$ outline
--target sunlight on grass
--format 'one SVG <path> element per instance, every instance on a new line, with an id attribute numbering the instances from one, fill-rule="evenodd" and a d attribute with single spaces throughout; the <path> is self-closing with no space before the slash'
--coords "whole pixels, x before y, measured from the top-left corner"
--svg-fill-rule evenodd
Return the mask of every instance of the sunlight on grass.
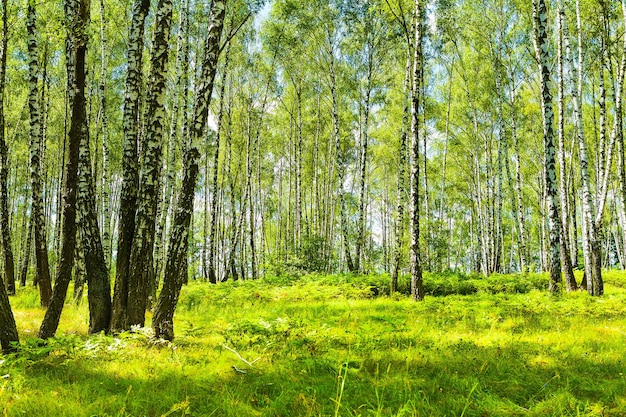
<path id="1" fill-rule="evenodd" d="M 172 343 L 151 340 L 148 331 L 87 338 L 87 307 L 67 304 L 58 337 L 45 346 L 32 339 L 43 316 L 31 289 L 23 290 L 12 300 L 22 340 L 20 355 L 4 357 L 0 363 L 0 408 L 5 415 L 70 416 L 185 416 L 547 416 L 626 416 L 626 279 L 623 273 L 608 272 L 606 296 L 594 299 L 582 292 L 553 297 L 538 288 L 538 277 L 502 276 L 501 292 L 493 293 L 485 283 L 494 279 L 456 277 L 449 286 L 438 276 L 430 290 L 446 287 L 445 296 L 430 296 L 422 303 L 415 303 L 404 296 L 375 296 L 372 286 L 380 289 L 388 277 L 310 276 L 295 280 L 268 279 L 255 282 L 237 282 L 214 286 L 195 282 L 183 290 L 176 318 L 177 339 Z M 464 294 L 470 282 L 476 289 L 468 295 L 454 295 L 455 286 Z"/>

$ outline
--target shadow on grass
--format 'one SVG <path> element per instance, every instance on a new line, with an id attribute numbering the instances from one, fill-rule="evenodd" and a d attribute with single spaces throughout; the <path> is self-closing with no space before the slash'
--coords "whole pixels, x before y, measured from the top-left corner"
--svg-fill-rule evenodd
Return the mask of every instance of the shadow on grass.
<path id="1" fill-rule="evenodd" d="M 593 415 L 594 409 L 606 416 L 626 416 L 626 384 L 623 359 L 602 353 L 602 345 L 584 344 L 574 350 L 548 345 L 540 342 L 510 341 L 492 346 L 481 346 L 470 340 L 459 339 L 443 343 L 431 340 L 413 341 L 396 339 L 397 345 L 384 340 L 378 342 L 387 349 L 361 349 L 357 342 L 349 349 L 336 345 L 323 351 L 312 352 L 307 343 L 293 349 L 294 340 L 286 340 L 284 345 L 267 352 L 251 368 L 227 350 L 207 352 L 205 361 L 192 347 L 171 348 L 151 348 L 156 355 L 147 354 L 142 358 L 103 355 L 91 357 L 52 353 L 49 357 L 29 364 L 5 381 L 0 394 L 7 415 L 68 416 L 159 416 L 163 415 L 232 416 L 312 416 L 341 415 L 492 416 L 553 415 L 558 416 Z M 255 346 L 241 354 L 254 355 Z"/>

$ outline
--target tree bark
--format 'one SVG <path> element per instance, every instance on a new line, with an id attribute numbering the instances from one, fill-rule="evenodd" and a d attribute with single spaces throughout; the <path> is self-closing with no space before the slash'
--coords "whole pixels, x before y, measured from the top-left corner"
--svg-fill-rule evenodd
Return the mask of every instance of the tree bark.
<path id="1" fill-rule="evenodd" d="M 566 58 L 572 78 L 571 91 L 574 121 L 576 128 L 576 137 L 579 147 L 579 159 L 582 184 L 582 235 L 584 266 L 584 275 L 588 292 L 593 295 L 601 295 L 603 291 L 600 263 L 593 260 L 599 260 L 599 249 L 598 234 L 593 215 L 594 211 L 591 188 L 591 182 L 588 165 L 588 155 L 583 123 L 582 104 L 581 104 L 583 84 L 582 72 L 583 68 L 582 34 L 579 0 L 576 4 L 579 48 L 578 53 L 578 68 L 574 67 L 569 46 L 569 40 L 566 27 L 564 27 L 564 41 L 566 53 Z"/>
<path id="2" fill-rule="evenodd" d="M 571 292 L 577 289 L 577 284 L 574 275 L 571 261 L 569 243 L 569 204 L 567 180 L 567 170 L 565 152 L 565 113 L 564 92 L 565 88 L 564 75 L 564 33 L 563 26 L 565 22 L 565 17 L 563 8 L 559 1 L 557 16 L 558 40 L 557 70 L 558 74 L 558 152 L 558 159 L 560 167 L 559 188 L 559 194 L 561 209 L 561 228 L 560 243 L 561 259 L 567 291 Z"/>
<path id="3" fill-rule="evenodd" d="M 96 210 L 95 184 L 91 169 L 90 143 L 86 121 L 81 131 L 82 136 L 79 153 L 78 210 L 76 214 L 80 232 L 80 240 L 85 263 L 85 269 L 88 287 L 89 319 L 89 333 L 94 334 L 102 331 L 109 332 L 111 313 L 111 302 L 109 273 L 103 248 Z"/>
<path id="4" fill-rule="evenodd" d="M 229 61 L 230 43 L 226 47 L 226 52 L 219 97 L 220 101 L 218 113 L 217 117 L 218 123 L 214 148 L 212 179 L 212 183 L 213 197 L 211 203 L 211 220 L 208 247 L 208 269 L 207 273 L 209 282 L 217 284 L 216 262 L 215 258 L 217 242 L 217 237 L 218 193 L 218 174 L 221 136 L 224 113 L 225 90 L 226 86 Z"/>
<path id="5" fill-rule="evenodd" d="M 359 198 L 358 217 L 357 224 L 358 230 L 357 239 L 358 237 L 356 256 L 355 255 L 356 269 L 360 272 L 364 272 L 364 267 L 363 265 L 365 248 L 366 200 L 367 187 L 366 180 L 367 179 L 369 135 L 369 123 L 371 108 L 372 79 L 374 63 L 373 40 L 368 38 L 372 35 L 368 34 L 367 59 L 365 63 L 367 67 L 366 80 L 363 121 L 361 140 L 360 171 L 359 190 Z"/>
<path id="6" fill-rule="evenodd" d="M 544 133 L 545 161 L 545 181 L 548 204 L 548 221 L 550 273 L 550 283 L 549 287 L 551 294 L 560 292 L 561 274 L 560 251 L 560 231 L 561 227 L 557 195 L 556 162 L 555 157 L 556 149 L 554 143 L 554 129 L 553 122 L 554 116 L 552 104 L 551 79 L 549 53 L 549 40 L 547 32 L 548 15 L 545 0 L 533 0 L 533 9 L 535 26 L 535 35 L 541 82 L 541 96 Z"/>
<path id="7" fill-rule="evenodd" d="M 345 164 L 343 151 L 341 146 L 340 125 L 338 110 L 337 84 L 335 70 L 335 60 L 331 45 L 330 58 L 330 67 L 329 65 L 331 87 L 332 103 L 333 135 L 335 143 L 336 161 L 335 163 L 337 172 L 338 182 L 338 193 L 340 209 L 340 219 L 344 254 L 349 272 L 356 272 L 356 267 L 353 261 L 350 248 L 350 241 L 348 233 L 348 220 L 346 210 L 346 206 L 344 186 L 345 174 Z"/>
<path id="8" fill-rule="evenodd" d="M 116 265 L 116 277 L 114 289 L 111 330 L 115 332 L 129 329 L 128 315 L 128 279 L 130 267 L 131 250 L 135 232 L 135 223 L 139 177 L 138 164 L 138 123 L 141 98 L 144 31 L 145 20 L 150 4 L 150 0 L 135 0 L 133 4 L 133 12 L 130 29 L 128 52 L 128 61 L 123 116 L 123 132 L 122 183 L 118 229 L 118 241 Z"/>
<path id="9" fill-rule="evenodd" d="M 192 123 L 190 127 L 190 144 L 186 147 L 185 164 L 185 170 L 182 185 L 178 199 L 171 240 L 169 246 L 163 285 L 155 310 L 152 322 L 155 337 L 161 337 L 171 341 L 174 337 L 173 318 L 183 281 L 183 267 L 185 266 L 188 249 L 188 236 L 193 205 L 194 194 L 199 168 L 199 146 L 205 130 L 220 50 L 220 40 L 223 28 L 226 9 L 226 0 L 214 0 L 211 4 L 209 25 L 193 114 Z"/>
<path id="10" fill-rule="evenodd" d="M 175 184 L 177 180 L 177 172 L 176 165 L 180 158 L 181 138 L 186 136 L 188 113 L 190 45 L 189 40 L 189 0 L 185 0 L 181 8 L 177 44 L 175 85 L 170 124 L 170 129 L 167 147 L 167 164 L 163 182 L 163 195 L 159 210 L 159 221 L 157 228 L 155 247 L 155 275 L 157 287 L 162 277 L 166 248 L 164 248 L 167 235 L 167 223 L 172 211 Z M 182 112 L 182 129 L 179 129 L 179 120 Z M 156 296 L 156 287 L 150 295 Z"/>
<path id="11" fill-rule="evenodd" d="M 390 288 L 391 293 L 398 291 L 398 279 L 401 265 L 404 236 L 405 179 L 408 132 L 410 110 L 409 103 L 405 95 L 403 99 L 403 115 L 398 156 L 398 172 L 396 196 L 396 220 L 395 237 L 394 258 L 391 275 Z M 411 72 L 411 61 L 410 52 L 407 52 L 407 57 L 405 69 L 405 78 L 403 87 L 403 91 L 409 91 Z"/>
<path id="12" fill-rule="evenodd" d="M 102 186 L 101 192 L 102 210 L 102 245 L 107 269 L 109 269 L 111 264 L 112 241 L 111 236 L 111 223 L 112 225 L 110 198 L 111 191 L 109 167 L 109 135 L 108 110 L 106 97 L 107 87 L 107 68 L 108 42 L 106 34 L 107 19 L 106 19 L 105 0 L 100 0 L 100 11 L 101 15 L 100 22 L 101 46 L 101 65 L 99 89 L 102 150 L 102 178 L 101 182 Z"/>
<path id="13" fill-rule="evenodd" d="M 137 215 L 137 224 L 131 252 L 128 285 L 128 326 L 137 325 L 143 327 L 145 323 L 145 312 L 147 305 L 150 286 L 155 277 L 153 256 L 156 226 L 156 214 L 159 194 L 158 189 L 162 152 L 165 117 L 165 105 L 166 80 L 168 69 L 169 43 L 173 6 L 171 0 L 159 0 L 156 15 L 155 35 L 151 59 L 152 71 L 149 84 L 150 88 L 148 96 L 148 111 L 146 115 L 147 129 L 146 139 L 144 146 L 141 166 L 140 197 Z"/>
<path id="14" fill-rule="evenodd" d="M 26 229 L 27 236 L 25 237 L 20 266 L 19 276 L 20 284 L 23 287 L 27 285 L 27 279 L 28 271 L 31 259 L 32 251 L 32 243 L 34 232 L 33 228 L 33 224 L 29 219 Z M 24 213 L 25 218 L 27 213 Z"/>
<path id="15" fill-rule="evenodd" d="M 68 35 L 73 53 L 74 70 L 72 75 L 67 78 L 73 81 L 72 89 L 71 124 L 68 143 L 68 155 L 65 175 L 63 216 L 62 221 L 62 238 L 61 254 L 53 292 L 50 302 L 38 334 L 39 338 L 47 339 L 53 336 L 57 330 L 71 276 L 76 240 L 76 208 L 78 181 L 79 148 L 86 124 L 85 75 L 85 59 L 87 47 L 87 37 L 86 28 L 89 17 L 89 0 L 66 0 L 65 10 L 68 27 Z"/>
<path id="16" fill-rule="evenodd" d="M 6 67 L 8 40 L 7 11 L 7 0 L 2 0 L 2 40 L 0 46 L 0 232 L 2 236 L 1 242 L 4 261 L 4 282 L 7 287 L 8 294 L 12 295 L 16 294 L 15 264 L 11 236 L 10 223 L 8 181 L 9 169 L 8 160 L 9 152 L 5 136 L 5 126 L 4 95 L 6 76 Z"/>
<path id="17" fill-rule="evenodd" d="M 10 241 L 5 241 L 8 228 L 8 216 L 5 219 L 5 210 L 8 215 L 7 205 L 7 182 L 8 168 L 7 164 L 8 152 L 5 139 L 4 102 L 4 97 L 7 50 L 8 43 L 7 6 L 8 0 L 2 0 L 1 4 L 2 8 L 2 12 L 1 21 L 2 25 L 0 51 L 0 165 L 0 205 L 1 225 L 3 237 L 3 245 L 5 257 L 5 282 L 0 282 L 0 346 L 3 352 L 9 352 L 14 350 L 14 344 L 19 341 L 16 325 L 5 286 L 8 282 L 7 272 L 9 265 L 6 264 L 7 251 L 12 257 Z M 13 278 L 13 288 L 15 287 Z"/>
<path id="18" fill-rule="evenodd" d="M 34 222 L 35 242 L 35 249 L 37 269 L 37 283 L 39 287 L 41 307 L 48 307 L 52 291 L 47 247 L 46 226 L 43 202 L 43 194 L 41 174 L 42 170 L 41 162 L 42 154 L 42 134 L 38 87 L 38 74 L 39 70 L 37 40 L 35 0 L 28 0 L 28 6 L 27 21 L 28 43 L 29 73 L 28 79 L 29 93 L 28 99 L 30 115 L 30 159 L 32 202 L 32 215 L 30 220 Z"/>
<path id="19" fill-rule="evenodd" d="M 420 95 L 422 83 L 422 75 L 423 61 L 422 48 L 423 26 L 423 11 L 422 0 L 415 0 L 415 35 L 413 69 L 412 105 L 411 112 L 412 121 L 411 122 L 412 147 L 411 175 L 410 206 L 411 234 L 411 288 L 412 298 L 417 301 L 422 301 L 424 298 L 424 293 L 421 262 L 420 241 L 420 198 L 419 194 L 420 166 Z"/>

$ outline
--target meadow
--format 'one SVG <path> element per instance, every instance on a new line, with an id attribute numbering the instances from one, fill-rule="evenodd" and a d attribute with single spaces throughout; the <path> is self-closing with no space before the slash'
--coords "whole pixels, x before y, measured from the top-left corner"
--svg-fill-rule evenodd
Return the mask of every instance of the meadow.
<path id="1" fill-rule="evenodd" d="M 484 278 L 452 274 L 426 276 L 427 299 L 421 303 L 412 302 L 405 294 L 388 295 L 386 276 L 323 276 L 285 277 L 212 285 L 193 282 L 183 290 L 175 320 L 176 338 L 173 344 L 151 339 L 148 328 L 115 336 L 87 336 L 87 302 L 78 307 L 67 303 L 58 336 L 44 345 L 34 338 L 43 315 L 34 288 L 22 289 L 11 300 L 22 342 L 17 354 L 0 357 L 0 411 L 6 416 L 464 416 L 626 416 L 626 273 L 606 271 L 606 295 L 595 299 L 582 292 L 550 296 L 545 289 L 546 275 L 503 275 Z M 406 278 L 400 284 L 406 293 Z"/>

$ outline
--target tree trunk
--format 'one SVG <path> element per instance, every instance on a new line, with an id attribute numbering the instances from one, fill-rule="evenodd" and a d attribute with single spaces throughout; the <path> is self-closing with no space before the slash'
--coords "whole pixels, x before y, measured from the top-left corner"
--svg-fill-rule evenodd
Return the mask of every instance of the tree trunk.
<path id="1" fill-rule="evenodd" d="M 397 199 L 396 208 L 396 224 L 395 237 L 394 258 L 391 275 L 390 292 L 392 293 L 398 291 L 398 278 L 401 266 L 404 235 L 405 180 L 406 164 L 407 146 L 409 118 L 410 113 L 409 102 L 404 95 L 403 104 L 403 117 L 401 129 L 399 150 L 398 155 L 398 172 L 396 198 Z M 411 72 L 411 61 L 410 52 L 407 52 L 407 57 L 405 69 L 405 78 L 403 87 L 403 91 L 409 91 Z"/>
<path id="2" fill-rule="evenodd" d="M 84 258 L 88 289 L 89 317 L 89 333 L 94 334 L 103 331 L 108 332 L 111 318 L 111 302 L 109 274 L 102 243 L 96 209 L 95 183 L 92 175 L 90 149 L 88 130 L 86 120 L 81 132 L 82 135 L 79 154 L 78 210 L 77 217 L 80 233 L 80 240 Z"/>
<path id="3" fill-rule="evenodd" d="M 128 61 L 123 116 L 123 132 L 122 183 L 118 229 L 118 241 L 116 265 L 116 277 L 114 289 L 111 329 L 113 332 L 129 329 L 128 315 L 128 280 L 130 265 L 131 250 L 135 233 L 135 223 L 139 177 L 138 166 L 138 126 L 139 110 L 141 99 L 144 33 L 145 20 L 150 4 L 150 0 L 135 0 L 133 4 L 133 12 L 130 29 L 128 52 Z"/>
<path id="4" fill-rule="evenodd" d="M 105 11 L 105 4 L 104 0 L 100 0 L 100 11 L 101 15 L 100 22 L 101 46 L 101 65 L 99 91 L 102 144 L 102 171 L 101 178 L 102 190 L 101 194 L 102 208 L 102 243 L 107 270 L 111 264 L 111 247 L 112 243 L 111 234 L 111 223 L 112 225 L 110 202 L 110 195 L 111 191 L 109 169 L 109 137 L 108 112 L 106 96 L 107 86 L 107 64 L 108 44 L 106 34 L 106 27 L 107 23 Z"/>
<path id="5" fill-rule="evenodd" d="M 65 9 L 68 26 L 68 35 L 73 53 L 74 70 L 72 75 L 68 75 L 68 79 L 73 81 L 72 89 L 71 124 L 69 135 L 67 164 L 65 168 L 64 203 L 62 226 L 62 236 L 61 257 L 58 268 L 52 297 L 39 331 L 38 338 L 47 339 L 53 336 L 57 330 L 71 276 L 76 240 L 76 206 L 78 182 L 78 168 L 80 144 L 86 121 L 85 79 L 85 59 L 87 47 L 87 37 L 86 28 L 89 17 L 89 0 L 66 0 Z"/>
<path id="6" fill-rule="evenodd" d="M 548 15 L 545 0 L 533 0 L 533 7 L 537 55 L 541 79 L 541 96 L 544 133 L 545 159 L 545 180 L 548 203 L 548 210 L 550 277 L 550 293 L 556 293 L 560 292 L 561 274 L 560 251 L 560 219 L 557 195 L 557 187 L 554 137 L 552 97 L 549 52 L 549 40 L 547 32 Z"/>
<path id="7" fill-rule="evenodd" d="M 620 197 L 620 201 L 622 208 L 621 217 L 626 217 L 626 187 L 626 164 L 624 146 L 623 122 L 621 88 L 618 91 L 619 96 L 616 97 L 615 116 L 614 127 L 617 144 L 618 158 L 619 193 Z M 622 86 L 626 70 L 625 61 L 626 63 L 626 39 L 624 39 L 624 47 L 619 77 L 619 86 Z M 626 24 L 626 2 L 621 1 L 624 25 Z M 596 286 L 601 287 L 601 282 L 598 282 Z M 626 241 L 625 239 L 623 247 L 626 249 Z M 625 257 L 623 253 L 621 253 L 623 259 Z"/>
<path id="8" fill-rule="evenodd" d="M 363 259 L 364 261 L 366 218 L 366 199 L 367 185 L 366 187 L 369 137 L 369 123 L 371 107 L 372 78 L 373 74 L 374 58 L 373 47 L 371 39 L 368 39 L 367 67 L 366 80 L 363 122 L 361 141 L 360 170 L 358 220 L 357 248 L 355 260 L 356 262 L 356 269 L 360 272 L 364 272 Z"/>
<path id="9" fill-rule="evenodd" d="M 85 284 L 87 279 L 86 276 L 85 260 L 80 233 L 78 233 L 76 237 L 74 269 L 74 294 L 73 294 L 75 305 L 80 306 L 82 303 Z M 81 225 L 77 214 L 77 230 L 80 230 Z"/>
<path id="10" fill-rule="evenodd" d="M 26 237 L 23 238 L 23 248 L 20 261 L 19 276 L 20 286 L 24 288 L 27 284 L 27 279 L 28 271 L 31 259 L 32 251 L 32 243 L 34 232 L 33 227 L 33 223 L 29 220 L 27 220 L 27 226 L 25 227 Z M 23 214 L 25 220 L 26 222 L 26 213 Z"/>
<path id="11" fill-rule="evenodd" d="M 220 141 L 222 133 L 224 110 L 225 92 L 229 62 L 230 43 L 227 44 L 225 59 L 222 75 L 222 82 L 219 97 L 220 103 L 217 118 L 217 129 L 214 147 L 213 163 L 212 182 L 213 197 L 211 203 L 211 220 L 208 247 L 208 280 L 212 283 L 217 283 L 216 262 L 215 258 L 217 242 L 218 192 L 218 175 L 220 148 Z"/>
<path id="12" fill-rule="evenodd" d="M 164 248 L 167 235 L 167 223 L 172 211 L 175 184 L 177 180 L 177 172 L 176 165 L 180 158 L 181 138 L 186 136 L 188 114 L 190 46 L 189 41 L 189 0 L 185 0 L 181 7 L 178 38 L 177 42 L 176 69 L 174 93 L 171 115 L 169 137 L 167 147 L 167 163 L 163 183 L 164 183 L 162 200 L 160 205 L 159 222 L 157 226 L 155 249 L 155 275 L 157 287 L 162 277 L 165 254 Z M 156 288 L 150 294 L 156 298 Z M 182 123 L 178 122 L 182 112 Z M 181 124 L 182 129 L 178 129 Z"/>
<path id="13" fill-rule="evenodd" d="M 519 139 L 517 133 L 516 102 L 516 94 L 514 86 L 510 93 L 511 121 L 511 135 L 513 144 L 513 148 L 516 156 L 515 161 L 515 183 L 514 187 L 515 201 L 515 216 L 518 227 L 519 235 L 519 240 L 520 272 L 527 273 L 529 268 L 528 259 L 528 240 L 525 221 L 522 188 L 521 165 L 520 160 Z"/>
<path id="14" fill-rule="evenodd" d="M 46 226 L 43 202 L 43 194 L 41 174 L 42 173 L 41 160 L 42 135 L 38 87 L 38 74 L 39 76 L 35 0 L 28 0 L 27 22 L 28 42 L 29 74 L 28 78 L 29 94 L 28 100 L 30 115 L 30 159 L 32 202 L 32 213 L 31 218 L 34 224 L 35 238 L 35 247 L 37 270 L 37 282 L 39 287 L 41 307 L 48 307 L 52 291 L 47 247 Z"/>
<path id="15" fill-rule="evenodd" d="M 200 157 L 199 150 L 199 144 L 204 134 L 218 61 L 220 48 L 220 40 L 223 27 L 226 8 L 226 0 L 214 0 L 211 4 L 208 32 L 205 45 L 204 58 L 202 64 L 193 114 L 193 120 L 190 130 L 190 144 L 186 147 L 185 164 L 185 170 L 182 185 L 178 199 L 171 240 L 169 246 L 163 285 L 155 310 L 152 322 L 155 337 L 161 337 L 171 341 L 174 337 L 173 318 L 183 281 L 181 268 L 185 265 L 188 249 L 188 234 L 193 207 L 194 193 L 199 169 L 198 162 Z"/>
<path id="16" fill-rule="evenodd" d="M 565 140 L 565 132 L 564 73 L 564 50 L 563 46 L 564 36 L 563 26 L 565 21 L 564 11 L 559 2 L 557 21 L 558 35 L 558 49 L 557 62 L 558 84 L 558 158 L 560 167 L 559 188 L 559 193 L 561 209 L 561 219 L 562 225 L 560 239 L 560 243 L 561 259 L 567 291 L 571 292 L 577 289 L 577 284 L 574 275 L 571 261 L 569 243 L 569 204 L 567 180 Z"/>
<path id="17" fill-rule="evenodd" d="M 411 225 L 411 292 L 414 300 L 419 301 L 424 300 L 424 291 L 422 277 L 421 257 L 420 248 L 420 202 L 419 191 L 420 169 L 419 163 L 420 159 L 420 128 L 419 124 L 420 120 L 420 93 L 421 89 L 423 61 L 422 50 L 423 24 L 422 26 L 423 13 L 422 0 L 415 0 L 415 36 L 413 70 L 412 106 L 411 111 L 412 158 L 411 165 L 410 215 Z"/>
<path id="18" fill-rule="evenodd" d="M 147 132 L 143 150 L 141 166 L 141 176 L 136 230 L 131 251 L 128 285 L 128 302 L 127 317 L 129 326 L 137 325 L 143 327 L 145 323 L 145 312 L 148 301 L 149 290 L 155 277 L 153 256 L 156 226 L 156 214 L 159 194 L 158 189 L 162 153 L 163 135 L 165 120 L 165 103 L 166 81 L 168 69 L 169 43 L 173 6 L 171 0 L 159 0 L 156 15 L 155 35 L 151 59 L 152 71 L 149 82 L 150 88 L 148 95 L 148 110 L 146 114 Z"/>
<path id="19" fill-rule="evenodd" d="M 5 136 L 4 89 L 5 91 L 6 69 L 7 49 L 8 43 L 7 10 L 7 0 L 2 0 L 2 38 L 0 46 L 0 232 L 2 236 L 1 242 L 4 261 L 4 282 L 7 287 L 7 291 L 10 296 L 16 294 L 15 264 L 11 237 L 8 186 L 8 177 L 9 171 L 8 160 L 9 152 Z"/>
<path id="20" fill-rule="evenodd" d="M 578 68 L 573 65 L 566 27 L 564 30 L 564 40 L 566 52 L 566 59 L 572 75 L 571 92 L 574 115 L 574 120 L 576 127 L 576 137 L 579 147 L 579 159 L 582 184 L 582 235 L 584 266 L 584 275 L 588 292 L 593 295 L 602 295 L 602 285 L 594 285 L 602 282 L 601 271 L 597 263 L 594 263 L 594 258 L 598 259 L 599 245 L 596 226 L 594 221 L 593 212 L 594 212 L 588 163 L 588 154 L 583 125 L 582 103 L 581 105 L 583 83 L 582 72 L 583 66 L 582 39 L 582 29 L 580 19 L 579 0 L 576 4 L 577 14 L 579 45 Z"/>
<path id="21" fill-rule="evenodd" d="M 356 267 L 353 261 L 350 249 L 350 241 L 348 233 L 348 220 L 346 210 L 346 206 L 344 186 L 345 174 L 345 166 L 344 155 L 341 147 L 340 124 L 338 110 L 337 84 L 335 70 L 335 59 L 333 55 L 332 47 L 331 46 L 330 69 L 330 74 L 332 101 L 333 135 L 335 142 L 336 162 L 335 162 L 338 180 L 338 193 L 340 209 L 340 218 L 343 244 L 344 254 L 347 266 L 350 272 L 356 272 Z"/>

